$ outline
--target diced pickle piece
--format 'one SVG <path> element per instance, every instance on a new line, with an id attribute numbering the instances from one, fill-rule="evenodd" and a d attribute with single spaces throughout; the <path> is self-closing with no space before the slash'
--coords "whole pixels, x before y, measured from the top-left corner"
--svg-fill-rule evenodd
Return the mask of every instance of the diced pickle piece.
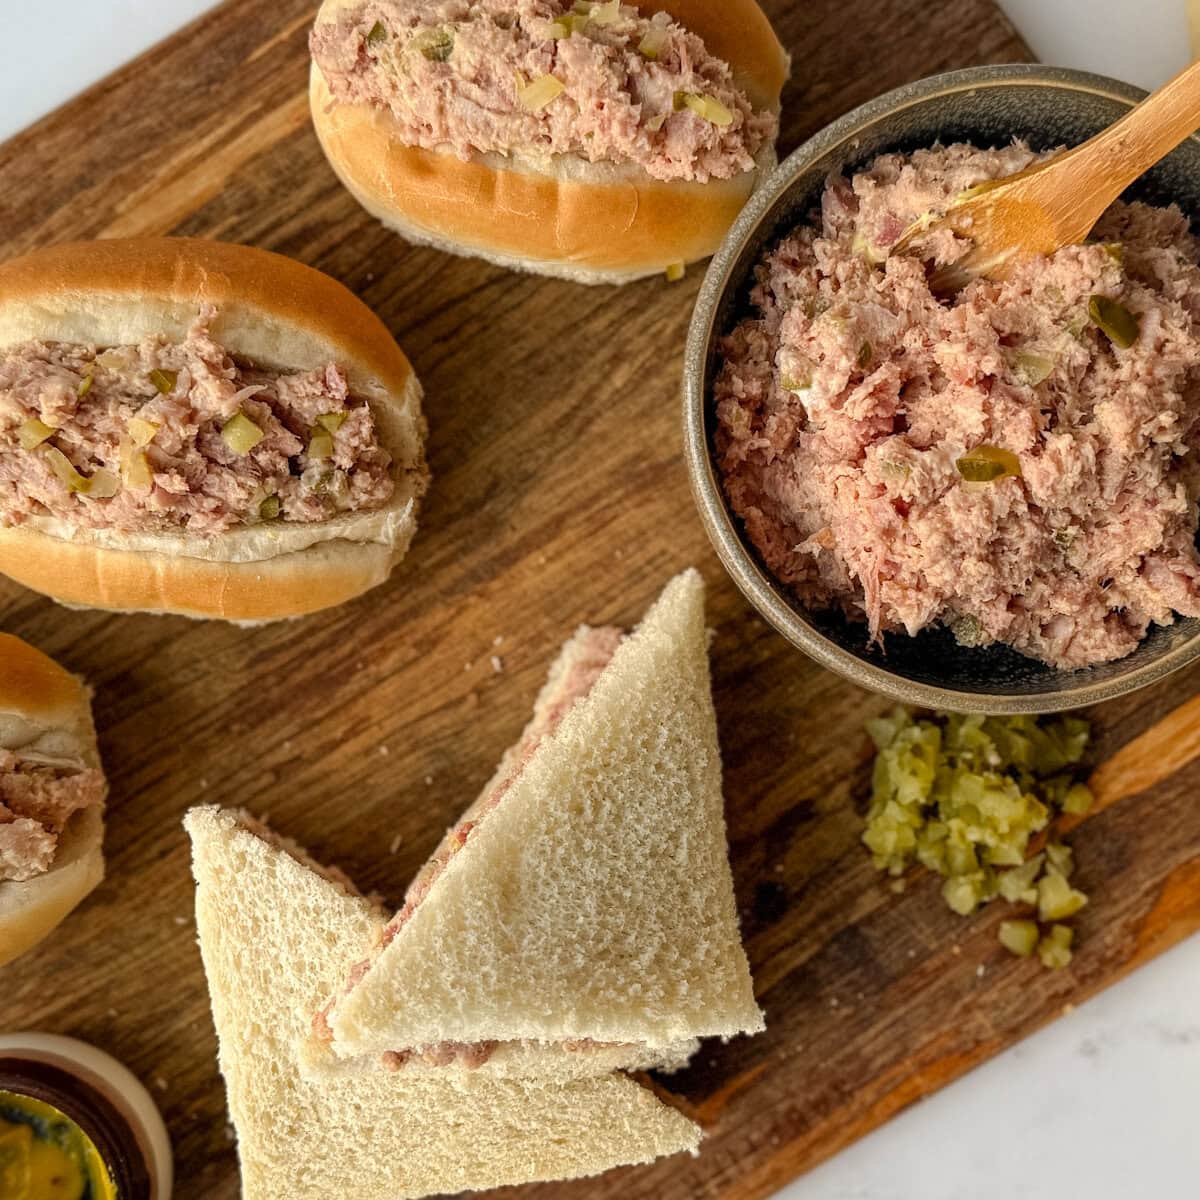
<path id="1" fill-rule="evenodd" d="M 1037 386 L 1052 374 L 1055 364 L 1053 359 L 1031 351 L 1018 350 L 1012 355 L 1011 362 L 1013 373 L 1017 381 L 1027 386 Z"/>
<path id="2" fill-rule="evenodd" d="M 1073 888 L 1063 874 L 1049 873 L 1042 876 L 1038 883 L 1038 908 L 1039 918 L 1043 921 L 1058 921 L 1074 915 L 1087 904 L 1087 896 Z"/>
<path id="3" fill-rule="evenodd" d="M 729 126 L 734 121 L 733 113 L 722 103 L 714 97 L 699 93 L 676 92 L 674 98 L 674 107 L 677 112 L 686 108 L 710 123 L 719 127 Z"/>
<path id="4" fill-rule="evenodd" d="M 985 854 L 985 860 L 989 865 L 1004 867 L 1019 867 L 1024 860 L 1023 848 L 1014 844 L 1001 844 L 993 846 L 989 846 Z"/>
<path id="5" fill-rule="evenodd" d="M 178 372 L 154 368 L 149 373 L 149 380 L 160 394 L 168 395 L 175 389 L 178 378 Z"/>
<path id="6" fill-rule="evenodd" d="M 239 411 L 225 423 L 221 430 L 222 437 L 231 450 L 239 454 L 248 454 L 265 436 L 262 429 L 243 413 Z"/>
<path id="7" fill-rule="evenodd" d="M 1073 929 L 1065 925 L 1055 924 L 1040 941 L 1037 948 L 1042 965 L 1049 969 L 1064 969 L 1072 960 Z"/>
<path id="8" fill-rule="evenodd" d="M 1055 872 L 1069 879 L 1074 869 L 1073 853 L 1069 847 L 1059 842 L 1050 842 L 1046 848 L 1046 854 L 1049 871 Z"/>
<path id="9" fill-rule="evenodd" d="M 327 433 L 316 433 L 310 440 L 307 450 L 307 455 L 310 460 L 322 460 L 330 458 L 333 453 L 333 438 Z"/>
<path id="10" fill-rule="evenodd" d="M 23 422 L 18 431 L 18 440 L 22 450 L 32 450 L 41 445 L 55 434 L 55 429 L 36 418 L 30 418 Z"/>
<path id="11" fill-rule="evenodd" d="M 95 499 L 106 499 L 116 495 L 120 490 L 120 480 L 113 472 L 101 467 L 95 471 L 82 490 L 83 494 Z"/>
<path id="12" fill-rule="evenodd" d="M 1031 956 L 1038 944 L 1039 932 L 1036 922 L 1029 920 L 1007 920 L 1000 923 L 998 937 L 1001 944 L 1013 954 L 1023 957 Z"/>
<path id="13" fill-rule="evenodd" d="M 413 37 L 410 44 L 428 60 L 436 62 L 446 62 L 452 54 L 455 42 L 453 31 L 447 28 L 423 30 Z"/>
<path id="14" fill-rule="evenodd" d="M 583 31 L 587 23 L 587 17 L 576 14 L 569 14 L 558 18 L 550 23 L 548 32 L 551 38 L 557 40 L 571 37 L 574 33 Z"/>
<path id="15" fill-rule="evenodd" d="M 528 111 L 538 111 L 545 107 L 560 95 L 564 90 L 564 84 L 553 75 L 545 74 L 529 83 L 518 87 L 518 100 Z"/>
<path id="16" fill-rule="evenodd" d="M 607 26 L 616 23 L 620 18 L 620 0 L 607 0 L 602 3 L 594 3 L 587 14 L 590 20 L 600 26 Z"/>
<path id="17" fill-rule="evenodd" d="M 963 479 L 968 482 L 990 482 L 1004 477 L 1020 476 L 1021 470 L 1019 460 L 1016 455 L 1004 448 L 985 444 L 976 447 L 956 460 L 956 468 Z"/>
<path id="18" fill-rule="evenodd" d="M 982 898 L 982 891 L 974 875 L 953 875 L 945 880 L 942 890 L 942 896 L 949 907 L 959 915 L 966 916 L 975 912 Z"/>
<path id="19" fill-rule="evenodd" d="M 153 441 L 158 432 L 160 426 L 142 418 L 136 416 L 129 419 L 127 426 L 130 438 L 134 445 L 138 447 L 145 447 Z"/>
<path id="20" fill-rule="evenodd" d="M 145 491 L 153 486 L 153 472 L 144 451 L 132 450 L 125 457 L 123 461 L 123 477 L 128 486 Z"/>
<path id="21" fill-rule="evenodd" d="M 667 265 L 665 275 L 668 282 L 677 282 L 681 280 L 685 277 L 686 271 L 685 263 L 679 262 Z"/>
<path id="22" fill-rule="evenodd" d="M 864 725 L 877 750 L 883 750 L 893 742 L 900 731 L 913 722 L 911 716 L 905 709 L 897 707 L 892 709 L 890 713 L 884 716 L 869 719 Z"/>
<path id="23" fill-rule="evenodd" d="M 54 474 L 65 484 L 70 491 L 97 499 L 105 499 L 114 496 L 120 489 L 120 482 L 112 472 L 102 468 L 97 469 L 90 479 L 78 472 L 67 456 L 60 450 L 52 446 L 47 446 L 40 450 Z"/>
<path id="24" fill-rule="evenodd" d="M 643 37 L 637 47 L 639 53 L 649 61 L 656 61 L 668 41 L 668 35 L 666 31 L 656 27 L 651 27 Z"/>
<path id="25" fill-rule="evenodd" d="M 1089 812 L 1094 804 L 1095 799 L 1091 790 L 1086 784 L 1076 783 L 1069 787 L 1062 802 L 1064 812 L 1074 815 L 1083 815 Z"/>
<path id="26" fill-rule="evenodd" d="M 94 383 L 94 372 L 88 372 L 81 380 L 76 390 L 76 394 L 79 399 L 83 399 L 88 395 L 92 388 Z"/>
<path id="27" fill-rule="evenodd" d="M 1114 345 L 1124 349 L 1131 347 L 1139 336 L 1140 326 L 1138 317 L 1123 305 L 1108 297 L 1097 294 L 1091 296 L 1088 303 L 1088 314 L 1093 323 L 1103 332 Z"/>
<path id="28" fill-rule="evenodd" d="M 387 40 L 388 34 L 387 30 L 382 21 L 377 20 L 373 25 L 365 37 L 365 41 L 368 46 L 376 46 Z"/>
<path id="29" fill-rule="evenodd" d="M 87 479 L 77 471 L 66 455 L 56 447 L 46 446 L 38 452 L 45 456 L 47 464 L 55 475 L 73 492 L 84 492 L 88 484 Z"/>
<path id="30" fill-rule="evenodd" d="M 280 502 L 278 496 L 273 495 L 265 498 L 260 505 L 259 515 L 262 520 L 270 520 L 278 517 L 280 510 Z"/>
<path id="31" fill-rule="evenodd" d="M 319 414 L 316 419 L 316 424 L 331 434 L 336 434 L 349 415 L 347 411 Z"/>
<path id="32" fill-rule="evenodd" d="M 998 877 L 999 896 L 1010 902 L 1036 903 L 1037 899 L 1036 881 L 1045 863 L 1045 854 L 1039 854 L 1021 865 L 1000 873 Z"/>

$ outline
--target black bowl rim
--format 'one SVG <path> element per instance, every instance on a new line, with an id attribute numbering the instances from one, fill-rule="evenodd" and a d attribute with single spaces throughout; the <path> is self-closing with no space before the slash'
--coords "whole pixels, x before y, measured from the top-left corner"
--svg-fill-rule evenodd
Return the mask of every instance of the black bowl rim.
<path id="1" fill-rule="evenodd" d="M 1066 68 L 1020 63 L 969 68 L 938 74 L 898 87 L 851 110 L 808 139 L 782 161 L 750 198 L 708 266 L 690 322 L 684 360 L 683 409 L 685 459 L 694 500 L 714 550 L 737 587 L 774 629 L 824 667 L 863 687 L 910 705 L 992 714 L 1053 712 L 1097 703 L 1146 687 L 1200 657 L 1200 633 L 1151 660 L 1099 682 L 1087 682 L 1087 671 L 1061 672 L 1062 686 L 1050 691 L 998 694 L 941 687 L 917 681 L 858 658 L 810 625 L 789 602 L 781 585 L 758 564 L 727 505 L 712 461 L 707 430 L 708 350 L 715 333 L 715 322 L 738 259 L 771 209 L 817 158 L 854 139 L 881 119 L 942 94 L 1019 85 L 1095 94 L 1134 105 L 1148 94 L 1141 88 L 1102 75 Z"/>

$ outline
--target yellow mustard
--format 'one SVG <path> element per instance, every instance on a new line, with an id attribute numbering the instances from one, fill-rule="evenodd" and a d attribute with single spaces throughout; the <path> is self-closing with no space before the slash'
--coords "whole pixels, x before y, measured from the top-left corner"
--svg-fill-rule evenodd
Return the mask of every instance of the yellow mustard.
<path id="1" fill-rule="evenodd" d="M 26 1096 L 0 1089 L 0 1196 L 5 1200 L 120 1200 L 109 1172 L 91 1139 L 77 1124 L 53 1106 Z"/>

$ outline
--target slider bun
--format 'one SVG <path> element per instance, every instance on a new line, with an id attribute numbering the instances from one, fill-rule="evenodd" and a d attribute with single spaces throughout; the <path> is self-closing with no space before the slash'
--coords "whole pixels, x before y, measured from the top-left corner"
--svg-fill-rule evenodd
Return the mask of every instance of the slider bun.
<path id="1" fill-rule="evenodd" d="M 43 654 L 12 635 L 0 634 L 0 747 L 79 769 L 100 767 L 90 708 L 90 692 L 79 680 Z M 102 809 L 96 807 L 74 814 L 61 835 L 51 870 L 29 882 L 0 882 L 0 966 L 11 961 L 47 937 L 104 877 Z"/>
<path id="2" fill-rule="evenodd" d="M 274 522 L 208 536 L 183 533 L 130 533 L 81 527 L 50 516 L 35 516 L 16 527 L 0 528 L 0 572 L 71 606 L 168 613 L 250 622 L 300 616 L 347 600 L 383 582 L 407 550 L 416 528 L 417 504 L 427 485 L 420 386 L 410 364 L 382 322 L 350 291 L 326 275 L 283 256 L 239 245 L 191 239 L 156 238 L 111 240 L 55 246 L 0 265 L 0 354 L 27 340 L 80 342 L 106 346 L 137 343 L 154 334 L 182 341 L 202 305 L 213 304 L 219 310 L 210 332 L 230 353 L 267 369 L 306 370 L 334 361 L 345 370 L 353 393 L 370 403 L 380 442 L 394 458 L 395 494 L 384 508 L 309 524 Z"/>
<path id="3" fill-rule="evenodd" d="M 464 162 L 454 154 L 403 145 L 392 113 L 366 104 L 336 104 L 315 62 L 310 75 L 310 100 L 316 133 L 336 174 L 365 209 L 411 242 L 480 257 L 504 266 L 589 283 L 621 283 L 663 271 L 669 266 L 711 256 L 762 176 L 775 165 L 775 147 L 765 144 L 758 154 L 758 170 L 707 183 L 656 180 L 635 164 L 591 163 L 577 156 L 558 155 L 540 160 L 479 154 Z M 647 16 L 661 10 L 704 40 L 709 50 L 732 66 L 735 79 L 757 108 L 779 109 L 779 96 L 789 71 L 788 58 L 756 0 L 644 0 L 636 6 Z M 324 0 L 316 21 L 326 23 L 360 0 Z"/>

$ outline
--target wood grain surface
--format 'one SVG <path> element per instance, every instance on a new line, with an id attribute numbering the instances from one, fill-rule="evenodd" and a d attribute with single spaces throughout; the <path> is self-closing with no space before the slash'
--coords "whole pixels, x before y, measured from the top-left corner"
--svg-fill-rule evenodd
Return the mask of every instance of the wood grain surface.
<path id="1" fill-rule="evenodd" d="M 673 572 L 696 563 L 709 581 L 716 699 L 725 754 L 732 855 L 750 957 L 770 1028 L 761 1038 L 708 1048 L 667 1087 L 710 1131 L 702 1157 L 529 1191 L 534 1196 L 759 1198 L 1200 925 L 1200 714 L 1195 703 L 1168 717 L 1198 689 L 1200 668 L 1094 712 L 1102 758 L 1146 733 L 1107 778 L 1106 807 L 1073 831 L 1081 885 L 1091 893 L 1074 966 L 1054 975 L 1005 955 L 994 938 L 1000 912 L 965 921 L 946 910 L 929 878 L 897 896 L 874 873 L 859 843 L 870 752 L 860 724 L 884 703 L 816 667 L 758 621 L 723 575 L 694 515 L 682 464 L 677 396 L 684 331 L 701 271 L 674 286 L 654 279 L 622 290 L 577 288 L 409 247 L 365 218 L 328 170 L 307 123 L 305 35 L 315 6 L 302 0 L 241 0 L 218 10 L 0 149 L 0 256 L 71 237 L 173 232 L 251 242 L 298 257 L 342 279 L 383 315 L 411 356 L 427 387 L 434 483 L 413 550 L 390 584 L 340 611 L 255 631 L 163 618 L 72 612 L 0 580 L 0 622 L 92 680 L 103 753 L 112 779 L 108 881 L 46 946 L 0 973 L 0 1026 L 73 1033 L 113 1051 L 151 1084 L 175 1139 L 179 1200 L 233 1200 L 239 1189 L 192 916 L 192 886 L 180 816 L 194 802 L 246 805 L 393 900 L 520 731 L 550 658 L 579 621 L 634 622 Z M 772 0 L 767 6 L 797 66 L 785 98 L 784 149 L 880 91 L 940 69 L 1028 57 L 1015 33 L 988 0 Z"/>

